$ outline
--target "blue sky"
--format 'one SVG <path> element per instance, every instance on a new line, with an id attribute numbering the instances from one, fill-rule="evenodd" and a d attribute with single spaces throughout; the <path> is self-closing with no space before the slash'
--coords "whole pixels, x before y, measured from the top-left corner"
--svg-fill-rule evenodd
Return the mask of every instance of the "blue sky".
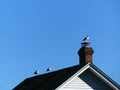
<path id="1" fill-rule="evenodd" d="M 89 35 L 90 39 L 91 46 L 93 47 L 94 51 L 93 59 L 93 63 L 119 84 L 120 84 L 120 38 L 119 39 L 120 31 L 120 1 L 118 0 L 61 0 L 0 0 L 0 72 L 1 70 L 0 79 L 0 90 L 10 90 L 13 88 L 26 78 L 33 76 L 33 72 L 37 69 L 39 69 L 41 74 L 45 73 L 47 67 L 50 66 L 52 67 L 52 71 L 75 65 L 79 63 L 79 59 L 77 53 L 77 52 L 81 46 L 82 39 L 87 35 Z"/>

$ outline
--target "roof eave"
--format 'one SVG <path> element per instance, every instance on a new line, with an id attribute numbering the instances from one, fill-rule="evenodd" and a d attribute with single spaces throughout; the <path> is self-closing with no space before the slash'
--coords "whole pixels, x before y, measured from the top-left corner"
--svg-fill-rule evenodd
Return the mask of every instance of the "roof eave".
<path id="1" fill-rule="evenodd" d="M 96 75 L 108 85 L 115 90 L 120 90 L 120 88 L 118 84 L 116 83 L 108 76 L 98 68 L 93 64 L 91 63 L 89 63 L 87 64 L 79 70 L 73 75 L 62 84 L 54 90 L 63 90 L 61 89 L 75 78 L 81 74 L 88 69 L 94 73 Z"/>
<path id="2" fill-rule="evenodd" d="M 82 68 L 75 73 L 75 74 L 65 81 L 65 82 L 55 89 L 56 90 L 60 90 L 66 85 L 70 82 L 76 77 L 82 73 L 87 69 L 89 68 L 89 64 L 91 63 L 86 64 L 83 68 Z"/>
<path id="3" fill-rule="evenodd" d="M 108 85 L 115 90 L 120 90 L 120 86 L 108 76 L 98 68 L 93 64 L 90 64 L 90 65 L 89 69 L 95 74 Z"/>

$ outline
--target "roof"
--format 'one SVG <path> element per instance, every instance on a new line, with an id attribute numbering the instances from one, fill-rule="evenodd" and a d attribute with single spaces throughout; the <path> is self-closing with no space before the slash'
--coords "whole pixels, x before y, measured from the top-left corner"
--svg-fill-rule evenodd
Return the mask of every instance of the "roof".
<path id="1" fill-rule="evenodd" d="M 36 76 L 25 79 L 25 80 L 13 89 L 14 90 L 56 90 L 54 89 L 58 90 L 69 82 L 77 76 L 84 72 L 85 70 L 89 70 L 93 72 L 95 74 L 106 83 L 113 88 L 113 89 L 118 90 L 120 89 L 120 86 L 109 77 L 98 68 L 93 64 L 91 63 L 86 64 L 85 66 L 77 65 L 67 68 L 52 72 Z"/>

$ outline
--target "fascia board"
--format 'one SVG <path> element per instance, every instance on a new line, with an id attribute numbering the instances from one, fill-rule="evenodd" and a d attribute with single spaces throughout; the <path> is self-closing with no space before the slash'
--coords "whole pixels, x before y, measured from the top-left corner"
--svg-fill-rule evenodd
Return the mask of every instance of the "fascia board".
<path id="1" fill-rule="evenodd" d="M 108 85 L 114 89 L 115 90 L 119 90 L 119 88 L 118 88 L 111 82 L 107 79 L 101 74 L 95 70 L 91 65 L 89 68 L 89 69 L 102 80 Z"/>
<path id="2" fill-rule="evenodd" d="M 56 90 L 63 90 L 61 89 L 75 78 L 78 76 L 90 67 L 89 63 L 90 64 L 89 62 L 88 64 L 87 64 L 83 67 L 77 72 L 67 80 L 65 82 L 55 89 Z"/>

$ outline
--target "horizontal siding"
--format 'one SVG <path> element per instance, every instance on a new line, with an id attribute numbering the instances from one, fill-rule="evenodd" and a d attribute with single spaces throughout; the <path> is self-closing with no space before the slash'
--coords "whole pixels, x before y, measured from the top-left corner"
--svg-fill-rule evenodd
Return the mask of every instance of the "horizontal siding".
<path id="1" fill-rule="evenodd" d="M 113 90 L 109 87 L 102 81 L 96 76 L 94 74 L 87 70 L 88 71 L 86 71 L 82 74 L 79 76 L 74 78 L 71 82 L 64 86 L 62 90 Z"/>
<path id="2" fill-rule="evenodd" d="M 75 79 L 64 87 L 63 90 L 94 90 L 92 88 L 81 79 L 78 77 L 75 78 Z"/>

